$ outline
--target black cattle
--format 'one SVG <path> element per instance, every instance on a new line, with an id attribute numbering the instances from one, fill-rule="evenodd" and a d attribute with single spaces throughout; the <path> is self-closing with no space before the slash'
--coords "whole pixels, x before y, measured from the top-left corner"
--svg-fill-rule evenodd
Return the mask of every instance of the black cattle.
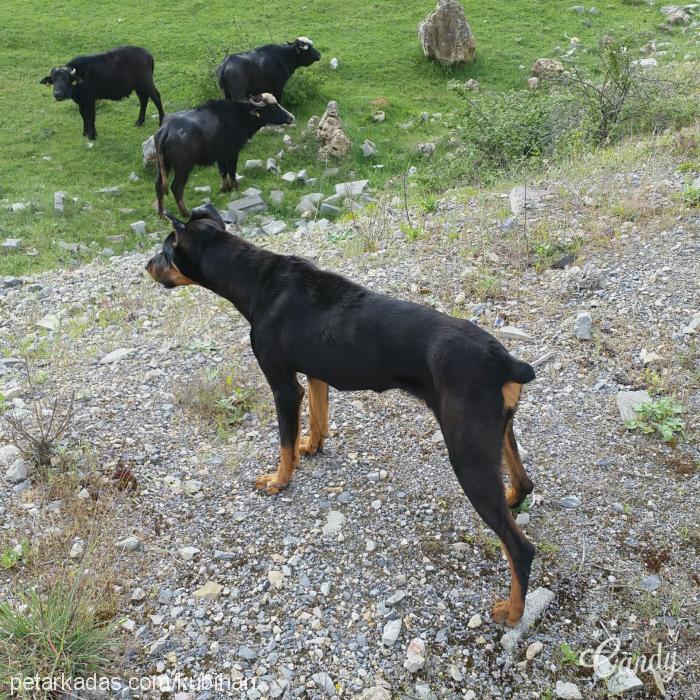
<path id="1" fill-rule="evenodd" d="M 285 84 L 297 68 L 311 65 L 320 59 L 321 55 L 314 47 L 312 41 L 305 37 L 300 37 L 293 42 L 280 45 L 272 44 L 262 46 L 247 52 L 227 56 L 217 70 L 217 75 L 220 88 L 227 99 L 243 99 L 249 95 L 270 92 L 281 102 Z"/>
<path id="2" fill-rule="evenodd" d="M 135 91 L 140 99 L 140 110 L 136 125 L 143 126 L 147 104 L 149 98 L 154 102 L 159 114 L 159 124 L 164 116 L 160 95 L 153 82 L 154 60 L 151 54 L 143 48 L 132 46 L 123 46 L 103 53 L 76 57 L 63 66 L 51 69 L 51 74 L 39 81 L 43 84 L 53 85 L 53 93 L 56 100 L 61 101 L 69 98 L 78 104 L 83 121 L 83 135 L 92 140 L 96 139 L 95 120 L 95 102 L 102 99 L 121 100 Z"/>
<path id="3" fill-rule="evenodd" d="M 212 100 L 192 109 L 168 115 L 165 123 L 155 134 L 157 161 L 156 189 L 158 212 L 163 213 L 163 199 L 168 190 L 168 173 L 174 169 L 172 191 L 182 216 L 188 216 L 183 197 L 184 189 L 192 168 L 196 165 L 209 165 L 216 162 L 222 179 L 221 192 L 229 191 L 236 186 L 236 170 L 239 153 L 247 141 L 263 126 L 273 124 L 291 124 L 294 120 L 293 115 L 280 106 L 274 96 L 266 92 L 243 101 L 221 100 Z"/>

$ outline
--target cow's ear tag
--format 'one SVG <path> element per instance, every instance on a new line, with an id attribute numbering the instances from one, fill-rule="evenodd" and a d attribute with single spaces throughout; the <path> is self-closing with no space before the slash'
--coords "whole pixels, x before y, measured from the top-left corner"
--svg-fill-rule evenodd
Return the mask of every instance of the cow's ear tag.
<path id="1" fill-rule="evenodd" d="M 254 109 L 250 111 L 250 114 L 259 118 L 261 117 L 261 115 L 259 111 Z"/>

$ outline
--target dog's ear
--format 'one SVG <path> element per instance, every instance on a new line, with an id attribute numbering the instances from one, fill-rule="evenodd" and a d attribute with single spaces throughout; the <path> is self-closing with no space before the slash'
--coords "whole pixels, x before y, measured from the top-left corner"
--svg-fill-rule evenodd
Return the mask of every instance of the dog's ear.
<path id="1" fill-rule="evenodd" d="M 49 75 L 40 80 L 40 84 L 44 84 L 49 85 L 53 84 L 54 82 L 53 78 Z"/>
<path id="2" fill-rule="evenodd" d="M 185 231 L 186 233 L 187 226 L 185 223 L 178 219 L 173 215 L 166 211 L 165 210 L 164 215 L 171 222 L 175 236 L 174 243 L 176 246 L 181 244 Z"/>
<path id="3" fill-rule="evenodd" d="M 227 229 L 225 223 L 215 206 L 211 203 L 207 203 L 207 204 L 197 207 L 191 211 L 190 221 L 199 220 L 209 220 L 216 224 L 219 229 L 223 230 Z"/>

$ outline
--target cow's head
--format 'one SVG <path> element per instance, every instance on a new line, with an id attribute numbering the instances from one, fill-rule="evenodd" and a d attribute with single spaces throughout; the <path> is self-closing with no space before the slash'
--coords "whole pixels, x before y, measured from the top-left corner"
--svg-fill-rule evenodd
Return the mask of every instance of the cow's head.
<path id="1" fill-rule="evenodd" d="M 250 114 L 260 119 L 262 125 L 278 125 L 291 124 L 296 120 L 294 116 L 280 105 L 272 93 L 263 93 L 256 96 L 251 95 L 249 99 L 250 108 Z"/>
<path id="2" fill-rule="evenodd" d="M 203 252 L 213 239 L 222 235 L 230 236 L 226 231 L 224 221 L 212 203 L 193 209 L 189 221 L 184 222 L 166 212 L 165 216 L 170 220 L 173 230 L 164 241 L 161 252 L 155 255 L 146 265 L 146 270 L 153 279 L 169 289 L 179 286 L 203 284 L 204 278 L 201 267 Z"/>
<path id="3" fill-rule="evenodd" d="M 72 96 L 74 87 L 82 83 L 82 79 L 78 76 L 75 68 L 62 66 L 62 67 L 52 69 L 50 74 L 40 81 L 41 84 L 53 85 L 53 93 L 56 100 L 60 101 L 68 99 Z"/>
<path id="4" fill-rule="evenodd" d="M 298 37 L 294 42 L 290 42 L 299 58 L 300 65 L 304 66 L 308 66 L 320 60 L 321 56 L 320 52 L 314 48 L 313 42 L 307 37 Z"/>

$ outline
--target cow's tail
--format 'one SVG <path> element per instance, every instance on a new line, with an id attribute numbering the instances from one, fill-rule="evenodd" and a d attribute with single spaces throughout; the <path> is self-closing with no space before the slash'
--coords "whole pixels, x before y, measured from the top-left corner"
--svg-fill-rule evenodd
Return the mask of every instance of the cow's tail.
<path id="1" fill-rule="evenodd" d="M 168 194 L 169 189 L 167 168 L 166 167 L 163 154 L 163 149 L 165 145 L 166 135 L 165 133 L 159 138 L 155 139 L 157 162 L 157 166 L 159 170 L 161 182 L 161 190 L 164 195 Z"/>

